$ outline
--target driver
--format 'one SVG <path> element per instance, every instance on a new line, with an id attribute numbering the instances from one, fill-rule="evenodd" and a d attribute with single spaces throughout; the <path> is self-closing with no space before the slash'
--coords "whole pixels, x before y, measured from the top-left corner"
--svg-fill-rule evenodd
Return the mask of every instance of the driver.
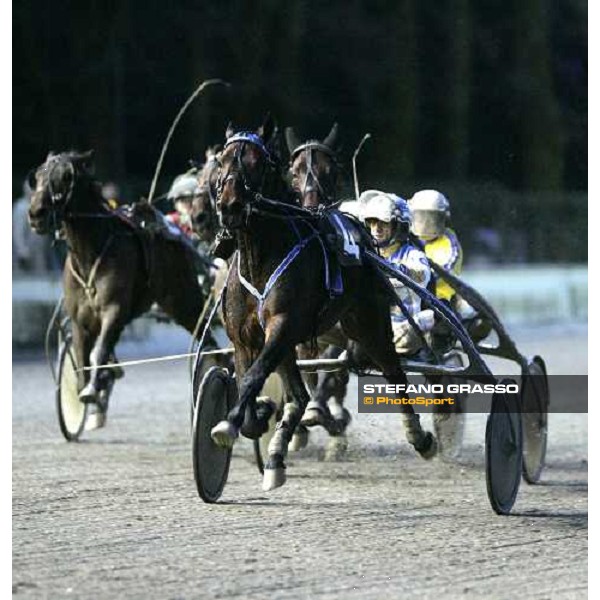
<path id="1" fill-rule="evenodd" d="M 193 203 L 195 196 L 200 193 L 200 187 L 197 178 L 195 168 L 176 177 L 167 195 L 167 199 L 173 203 L 175 211 L 168 213 L 166 217 L 168 221 L 178 226 L 187 236 L 196 241 L 197 237 L 193 229 L 193 222 L 192 218 L 193 210 Z"/>
<path id="2" fill-rule="evenodd" d="M 450 226 L 450 205 L 447 197 L 438 191 L 429 189 L 416 192 L 408 202 L 411 211 L 412 221 L 411 231 L 423 243 L 425 254 L 429 260 L 441 266 L 446 270 L 457 276 L 462 272 L 463 253 L 461 245 L 455 232 Z M 489 332 L 489 328 L 487 322 L 480 318 L 472 306 L 459 296 L 453 288 L 445 281 L 433 273 L 432 281 L 436 297 L 448 303 L 459 316 L 474 339 L 480 340 L 486 337 Z"/>
<path id="3" fill-rule="evenodd" d="M 415 282 L 424 287 L 428 285 L 432 275 L 424 253 L 408 241 L 411 218 L 407 202 L 395 195 L 375 190 L 370 190 L 362 193 L 359 200 L 361 206 L 360 215 L 372 235 L 382 257 L 390 263 L 410 276 Z M 394 305 L 391 310 L 395 349 L 400 354 L 407 355 L 414 354 L 422 348 L 422 335 L 415 331 L 410 322 L 398 306 Z M 434 324 L 433 312 L 429 310 L 422 310 L 420 297 L 396 279 L 391 279 L 392 284 L 411 317 L 423 333 L 428 332 Z"/>

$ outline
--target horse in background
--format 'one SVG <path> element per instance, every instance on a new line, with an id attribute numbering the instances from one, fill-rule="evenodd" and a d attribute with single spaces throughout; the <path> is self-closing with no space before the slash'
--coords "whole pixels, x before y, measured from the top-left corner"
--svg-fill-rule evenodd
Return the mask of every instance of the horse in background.
<path id="1" fill-rule="evenodd" d="M 93 176 L 93 152 L 80 153 L 71 151 L 58 154 L 50 153 L 44 163 L 37 168 L 31 179 L 32 193 L 28 215 L 31 227 L 38 234 L 52 234 L 65 239 L 68 251 L 63 273 L 64 305 L 71 322 L 75 360 L 78 368 L 92 367 L 84 372 L 79 396 L 82 402 L 93 404 L 105 413 L 107 408 L 100 405 L 100 392 L 108 387 L 115 375 L 113 369 L 101 367 L 114 359 L 114 350 L 125 326 L 148 310 L 154 301 L 178 324 L 193 334 L 206 299 L 197 281 L 193 248 L 181 241 L 145 231 L 126 219 L 123 214 L 108 207 L 102 197 L 100 184 Z M 148 204 L 144 210 L 151 211 L 152 207 Z"/>
<path id="2" fill-rule="evenodd" d="M 338 156 L 338 124 L 334 123 L 329 133 L 323 140 L 313 139 L 302 141 L 291 127 L 286 128 L 285 135 L 290 158 L 289 169 L 292 187 L 298 196 L 302 207 L 313 209 L 330 206 L 337 203 L 341 171 Z M 344 370 L 335 372 L 304 375 L 312 393 L 312 399 L 308 404 L 293 443 L 293 449 L 304 447 L 308 441 L 308 427 L 322 425 L 332 437 L 327 447 L 327 458 L 336 459 L 341 457 L 347 448 L 346 429 L 350 421 L 350 415 L 343 405 L 348 382 L 348 372 Z M 327 343 L 322 339 L 317 342 L 321 358 L 338 358 L 348 342 L 338 324 L 328 335 L 330 340 L 339 338 L 338 345 Z M 302 358 L 315 358 L 315 349 L 307 344 L 298 347 L 298 355 Z"/>

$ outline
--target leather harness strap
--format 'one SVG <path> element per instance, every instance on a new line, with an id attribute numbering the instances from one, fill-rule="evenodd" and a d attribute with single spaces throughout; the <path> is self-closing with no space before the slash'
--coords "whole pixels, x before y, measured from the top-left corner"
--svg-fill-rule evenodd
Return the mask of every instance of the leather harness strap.
<path id="1" fill-rule="evenodd" d="M 71 259 L 68 263 L 71 273 L 75 279 L 83 289 L 89 299 L 90 303 L 94 304 L 94 298 L 96 293 L 95 282 L 97 272 L 104 257 L 108 249 L 114 238 L 114 234 L 111 234 L 107 240 L 102 250 L 94 262 L 88 276 L 87 281 L 78 273 L 73 264 L 74 255 L 71 252 Z"/>

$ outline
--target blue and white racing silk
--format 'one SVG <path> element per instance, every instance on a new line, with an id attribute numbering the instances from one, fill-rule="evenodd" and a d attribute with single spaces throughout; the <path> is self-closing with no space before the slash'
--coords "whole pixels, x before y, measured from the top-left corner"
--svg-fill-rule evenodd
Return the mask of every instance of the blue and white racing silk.
<path id="1" fill-rule="evenodd" d="M 411 244 L 398 242 L 380 249 L 381 255 L 394 266 L 404 272 L 414 281 L 423 287 L 427 287 L 431 278 L 431 273 L 426 256 L 423 252 Z M 421 311 L 421 298 L 396 279 L 389 279 L 395 290 L 410 315 L 414 317 Z M 406 318 L 398 306 L 391 306 L 392 324 L 404 322 Z"/>

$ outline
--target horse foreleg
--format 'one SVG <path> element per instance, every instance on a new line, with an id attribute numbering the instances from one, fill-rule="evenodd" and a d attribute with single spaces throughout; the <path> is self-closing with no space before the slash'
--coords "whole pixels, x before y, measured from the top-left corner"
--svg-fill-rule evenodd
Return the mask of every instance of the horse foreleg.
<path id="1" fill-rule="evenodd" d="M 275 369 L 289 350 L 289 346 L 284 342 L 285 317 L 272 317 L 267 327 L 265 345 L 254 362 L 247 370 L 239 382 L 239 393 L 237 405 L 230 411 L 226 420 L 220 422 L 212 429 L 211 434 L 213 440 L 218 446 L 231 447 L 234 443 L 243 427 L 246 437 L 257 438 L 268 429 L 268 421 L 274 410 L 274 405 L 262 404 L 256 407 L 256 399 L 262 388 L 267 378 Z"/>
<path id="2" fill-rule="evenodd" d="M 283 416 L 277 424 L 275 432 L 269 444 L 268 451 L 268 459 L 264 469 L 263 490 L 269 491 L 285 484 L 285 461 L 289 443 L 293 436 L 296 428 L 299 424 L 305 409 L 310 399 L 295 359 L 295 352 L 290 352 L 284 359 L 277 370 L 282 379 L 286 390 L 286 400 L 283 411 Z"/>
<path id="3" fill-rule="evenodd" d="M 319 371 L 317 383 L 310 401 L 307 406 L 301 422 L 303 426 L 310 427 L 317 425 L 323 426 L 330 435 L 339 435 L 348 423 L 349 419 L 342 406 L 348 380 L 347 373 L 345 381 L 335 372 Z M 343 350 L 331 344 L 320 356 L 325 359 L 338 358 Z M 339 398 L 338 403 L 333 405 L 338 408 L 335 417 L 331 412 L 327 401 L 332 397 Z"/>
<path id="4" fill-rule="evenodd" d="M 89 332 L 80 325 L 77 321 L 72 320 L 72 351 L 76 366 L 79 369 L 89 366 L 89 357 L 92 346 L 92 341 Z M 89 379 L 89 371 L 80 371 L 78 378 L 78 389 L 82 390 Z"/>
<path id="5" fill-rule="evenodd" d="M 80 393 L 79 397 L 83 402 L 92 403 L 97 403 L 99 398 L 99 393 L 102 389 L 100 377 L 103 371 L 102 366 L 108 363 L 125 324 L 121 314 L 121 309 L 117 306 L 112 306 L 103 310 L 101 317 L 101 323 L 100 332 L 95 341 L 89 357 L 89 363 L 91 368 L 89 380 L 86 386 Z M 109 373 L 108 377 L 114 376 Z"/>

